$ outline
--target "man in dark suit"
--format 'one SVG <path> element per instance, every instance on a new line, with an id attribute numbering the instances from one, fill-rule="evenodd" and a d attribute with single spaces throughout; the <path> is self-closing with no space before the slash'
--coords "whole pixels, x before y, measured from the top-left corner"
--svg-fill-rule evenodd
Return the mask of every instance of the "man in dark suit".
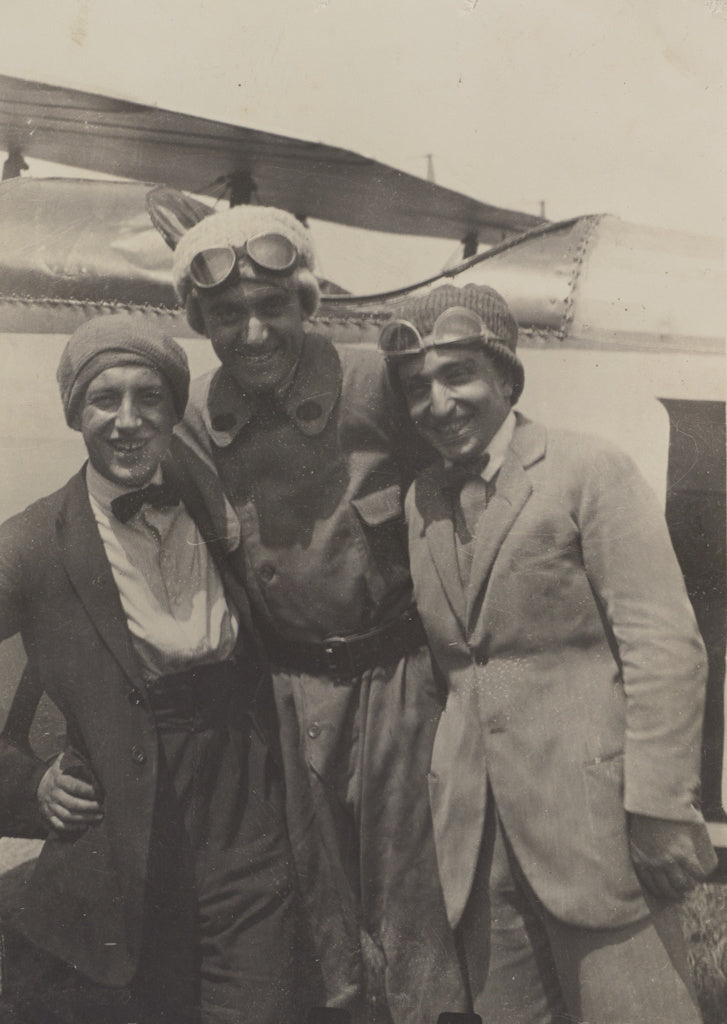
<path id="1" fill-rule="evenodd" d="M 418 431 L 441 456 L 413 484 L 406 501 L 414 595 L 435 657 L 448 680 L 448 697 L 435 740 L 429 786 L 439 868 L 450 920 L 467 963 L 474 1009 L 499 1024 L 569 1020 L 601 1024 L 685 1024 L 699 1020 L 674 902 L 716 863 L 697 803 L 706 657 L 661 512 L 630 458 L 597 439 L 545 428 L 512 411 L 524 387 L 524 370 L 516 354 L 517 326 L 502 297 L 488 287 L 447 285 L 401 305 L 397 319 L 384 327 L 380 343 Z M 486 953 L 492 921 L 489 975 Z"/>
<path id="2" fill-rule="evenodd" d="M 186 356 L 174 340 L 120 314 L 88 321 L 71 337 L 60 361 L 58 377 L 67 423 L 82 433 L 90 461 L 61 489 L 0 526 L 0 636 L 21 635 L 29 661 L 0 740 L 0 824 L 5 835 L 48 837 L 13 928 L 44 969 L 48 992 L 18 992 L 21 1020 L 169 1024 L 297 1020 L 306 1000 L 296 972 L 305 969 L 281 788 L 265 741 L 262 720 L 265 680 L 244 594 L 225 568 L 225 553 L 212 536 L 205 508 L 172 430 L 184 412 L 190 382 Z M 49 765 L 39 761 L 29 748 L 28 731 L 42 693 L 53 699 L 67 722 L 67 747 Z"/>

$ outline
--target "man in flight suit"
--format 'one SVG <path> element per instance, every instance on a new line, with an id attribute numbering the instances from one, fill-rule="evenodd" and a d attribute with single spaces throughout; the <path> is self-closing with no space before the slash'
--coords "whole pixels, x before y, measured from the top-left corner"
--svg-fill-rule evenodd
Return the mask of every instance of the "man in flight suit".
<path id="1" fill-rule="evenodd" d="M 375 351 L 338 349 L 309 323 L 319 301 L 312 246 L 306 229 L 287 212 L 261 207 L 238 207 L 208 217 L 184 234 L 174 254 L 174 281 L 191 325 L 210 339 L 221 366 L 195 383 L 180 435 L 213 467 L 206 494 L 213 506 L 218 480 L 236 512 L 245 581 L 271 663 L 287 791 L 288 829 L 323 971 L 329 1005 L 347 1008 L 356 1019 L 418 1023 L 438 1010 L 461 1010 L 464 997 L 460 972 L 443 907 L 433 847 L 426 777 L 442 699 L 412 596 L 401 502 L 407 469 L 400 447 L 402 430 L 381 356 Z"/>

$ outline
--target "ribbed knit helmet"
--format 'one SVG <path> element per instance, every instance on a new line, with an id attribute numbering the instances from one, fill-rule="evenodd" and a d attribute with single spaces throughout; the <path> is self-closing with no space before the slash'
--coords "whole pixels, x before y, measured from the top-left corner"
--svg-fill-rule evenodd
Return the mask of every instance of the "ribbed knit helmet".
<path id="1" fill-rule="evenodd" d="M 392 318 L 406 320 L 415 326 L 423 338 L 431 334 L 435 323 L 441 314 L 453 307 L 463 307 L 477 313 L 485 326 L 496 337 L 483 339 L 481 345 L 486 352 L 508 370 L 513 386 L 513 405 L 520 398 L 524 384 L 524 369 L 516 353 L 518 326 L 504 298 L 496 290 L 484 285 L 468 284 L 461 288 L 451 284 L 443 284 L 424 294 L 412 296 L 391 304 Z M 393 359 L 409 358 L 405 355 L 395 355 Z"/>

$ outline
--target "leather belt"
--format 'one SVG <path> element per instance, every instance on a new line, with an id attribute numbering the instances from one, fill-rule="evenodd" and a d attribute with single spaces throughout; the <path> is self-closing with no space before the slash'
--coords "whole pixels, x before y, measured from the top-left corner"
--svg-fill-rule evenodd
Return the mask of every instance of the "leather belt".
<path id="1" fill-rule="evenodd" d="M 187 670 L 163 676 L 146 683 L 145 687 L 158 727 L 184 727 L 185 723 L 191 727 L 212 724 L 220 715 L 229 717 L 229 702 L 235 691 L 240 689 L 240 668 L 233 659 L 194 666 Z"/>
<path id="2" fill-rule="evenodd" d="M 264 623 L 260 628 L 270 661 L 275 665 L 296 671 L 333 676 L 338 682 L 349 681 L 369 669 L 395 660 L 416 650 L 426 643 L 426 637 L 417 611 L 413 604 L 395 620 L 367 632 L 345 636 L 332 636 L 319 643 L 310 643 L 283 638 Z"/>

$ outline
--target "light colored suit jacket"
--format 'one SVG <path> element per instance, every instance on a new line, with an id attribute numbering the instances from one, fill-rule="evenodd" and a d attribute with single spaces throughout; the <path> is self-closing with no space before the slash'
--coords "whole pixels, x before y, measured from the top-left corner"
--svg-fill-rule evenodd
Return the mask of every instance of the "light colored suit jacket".
<path id="1" fill-rule="evenodd" d="M 435 657 L 449 682 L 449 695 L 435 741 L 429 782 L 439 866 L 451 926 L 458 924 L 470 893 L 485 819 L 489 783 L 503 826 L 526 877 L 545 906 L 561 920 L 589 927 L 616 926 L 640 919 L 648 912 L 629 855 L 626 811 L 683 821 L 702 821 L 696 806 L 707 659 L 660 508 L 630 458 L 598 439 L 546 429 L 519 416 L 513 439 L 496 481 L 496 492 L 478 522 L 469 586 L 462 585 L 456 556 L 451 504 L 440 465 L 419 476 L 407 497 L 411 563 L 417 601 Z"/>

